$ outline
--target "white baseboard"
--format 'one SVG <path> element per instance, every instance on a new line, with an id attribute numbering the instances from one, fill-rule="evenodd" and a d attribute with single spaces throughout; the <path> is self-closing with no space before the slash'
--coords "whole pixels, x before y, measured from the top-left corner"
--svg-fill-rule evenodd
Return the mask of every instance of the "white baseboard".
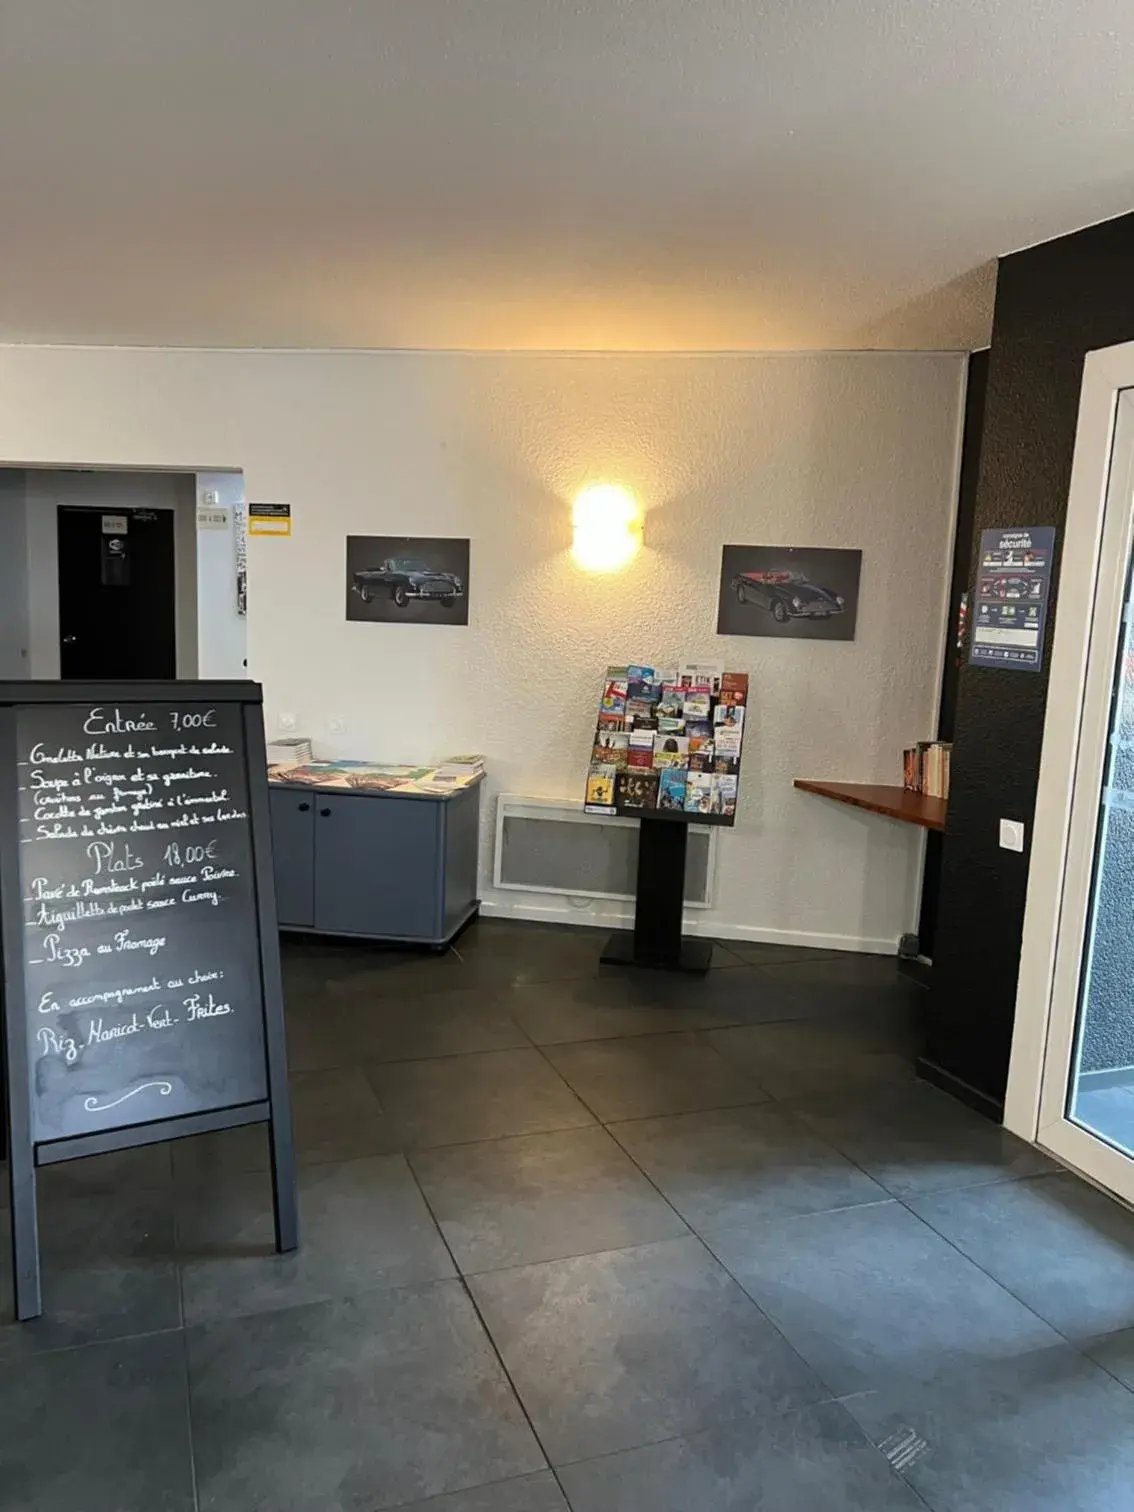
<path id="1" fill-rule="evenodd" d="M 865 937 L 794 930 L 778 930 L 686 915 L 685 930 L 689 935 L 821 950 L 854 952 L 897 956 L 898 938 Z M 492 899 L 482 900 L 481 913 L 487 917 L 497 917 L 607 929 L 629 928 L 633 921 L 633 909 L 608 903 L 574 907 L 565 899 L 548 898 L 545 903 Z"/>

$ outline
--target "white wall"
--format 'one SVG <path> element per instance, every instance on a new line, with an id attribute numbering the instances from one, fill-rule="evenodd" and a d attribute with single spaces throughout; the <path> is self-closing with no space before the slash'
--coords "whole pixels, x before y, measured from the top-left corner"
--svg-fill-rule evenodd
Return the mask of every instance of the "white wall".
<path id="1" fill-rule="evenodd" d="M 237 612 L 236 543 L 238 521 L 245 509 L 244 478 L 239 472 L 201 472 L 196 477 L 197 506 L 226 512 L 228 524 L 222 529 L 197 530 L 197 577 L 198 677 L 242 679 L 247 676 L 247 620 Z M 206 497 L 215 496 L 215 505 L 206 505 Z"/>
<path id="2" fill-rule="evenodd" d="M 547 796 L 581 794 L 599 681 L 607 661 L 718 659 L 752 674 L 753 718 L 746 736 L 740 821 L 722 840 L 717 905 L 703 927 L 723 933 L 888 948 L 916 917 L 917 831 L 792 790 L 793 776 L 894 781 L 903 745 L 933 734 L 958 455 L 963 359 L 954 355 L 856 354 L 675 356 L 232 353 L 0 348 L 0 461 L 244 469 L 248 498 L 291 502 L 294 536 L 250 541 L 249 674 L 265 683 L 270 730 L 279 711 L 293 712 L 324 752 L 418 761 L 476 748 L 489 756 L 491 790 Z M 857 640 L 849 644 L 716 637 L 714 619 L 722 542 L 861 547 L 865 555 Z M 469 628 L 347 624 L 344 607 L 345 536 L 351 533 L 423 533 L 473 538 Z M 633 486 L 648 508 L 645 551 L 628 570 L 605 579 L 583 575 L 569 559 L 569 499 L 581 483 L 602 478 Z M 332 742 L 327 721 L 345 715 L 349 732 Z"/>

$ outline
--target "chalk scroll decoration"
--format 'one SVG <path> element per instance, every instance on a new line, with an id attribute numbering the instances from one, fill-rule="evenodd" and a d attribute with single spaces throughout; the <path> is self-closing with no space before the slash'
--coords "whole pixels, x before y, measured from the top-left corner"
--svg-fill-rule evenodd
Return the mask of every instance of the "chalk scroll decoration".
<path id="1" fill-rule="evenodd" d="M 98 1096 L 90 1096 L 84 1099 L 84 1109 L 88 1112 L 105 1112 L 118 1106 L 144 1091 L 157 1089 L 161 1096 L 170 1096 L 174 1090 L 171 1082 L 163 1080 L 157 1080 L 142 1084 L 106 1102 L 101 1102 Z"/>

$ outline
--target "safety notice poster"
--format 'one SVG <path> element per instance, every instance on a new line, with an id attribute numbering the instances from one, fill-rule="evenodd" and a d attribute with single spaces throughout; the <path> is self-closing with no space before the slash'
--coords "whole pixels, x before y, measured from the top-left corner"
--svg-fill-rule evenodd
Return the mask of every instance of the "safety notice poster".
<path id="1" fill-rule="evenodd" d="M 1044 633 L 1056 532 L 1053 526 L 986 530 L 982 532 L 973 613 L 970 665 L 1036 671 L 1042 666 Z"/>

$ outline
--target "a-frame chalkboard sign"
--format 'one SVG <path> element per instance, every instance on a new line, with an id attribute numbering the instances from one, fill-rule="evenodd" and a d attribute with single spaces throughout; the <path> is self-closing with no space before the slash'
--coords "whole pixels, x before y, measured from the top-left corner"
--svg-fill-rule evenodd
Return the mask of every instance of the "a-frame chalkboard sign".
<path id="1" fill-rule="evenodd" d="M 0 921 L 2 925 L 4 1050 L 16 1313 L 21 1320 L 41 1314 L 36 1198 L 36 1167 L 99 1153 L 256 1122 L 269 1123 L 277 1249 L 297 1247 L 294 1163 L 269 823 L 261 687 L 251 682 L 0 683 Z"/>

